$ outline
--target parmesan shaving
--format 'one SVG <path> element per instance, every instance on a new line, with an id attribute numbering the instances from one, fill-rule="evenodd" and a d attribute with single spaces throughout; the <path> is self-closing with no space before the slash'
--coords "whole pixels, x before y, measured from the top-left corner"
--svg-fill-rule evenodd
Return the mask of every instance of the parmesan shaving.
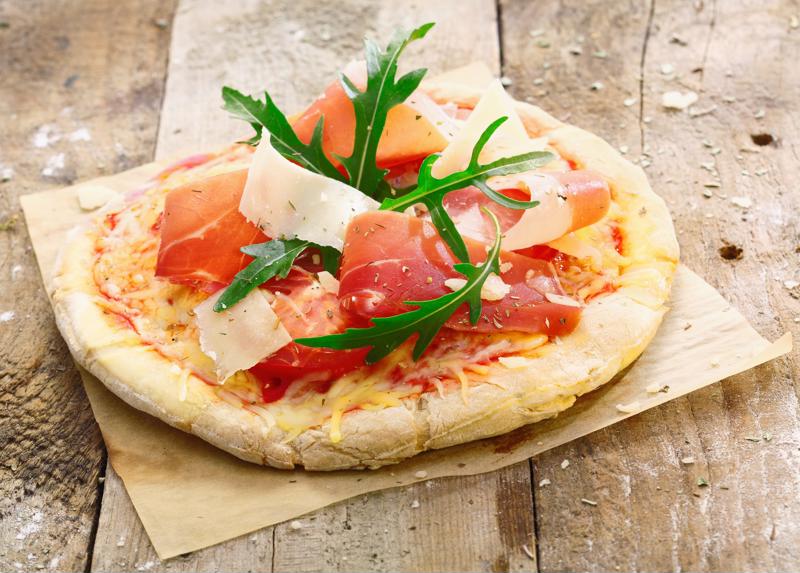
<path id="1" fill-rule="evenodd" d="M 439 178 L 464 169 L 468 164 L 475 145 L 488 126 L 500 117 L 504 116 L 509 117 L 495 132 L 479 156 L 480 162 L 485 163 L 508 155 L 507 149 L 525 144 L 529 138 L 524 126 L 516 111 L 513 100 L 506 92 L 499 80 L 494 80 L 488 87 L 462 128 L 442 153 L 439 159 L 433 165 L 432 174 Z"/>
<path id="2" fill-rule="evenodd" d="M 489 301 L 495 301 L 503 299 L 511 290 L 511 286 L 504 282 L 502 278 L 493 273 L 488 276 L 481 289 L 481 299 Z M 445 281 L 444 285 L 453 291 L 461 289 L 468 282 L 464 279 L 456 278 L 452 278 Z"/>
<path id="3" fill-rule="evenodd" d="M 549 302 L 556 304 L 580 308 L 582 305 L 577 301 L 567 296 L 557 294 L 548 292 L 545 295 L 545 296 Z"/>
<path id="4" fill-rule="evenodd" d="M 318 274 L 318 278 L 320 285 L 322 289 L 330 293 L 338 295 L 340 283 L 332 274 L 327 271 L 323 271 Z"/>
<path id="5" fill-rule="evenodd" d="M 213 310 L 214 305 L 221 295 L 223 291 L 214 294 L 194 309 L 202 351 L 214 361 L 218 379 L 223 382 L 238 371 L 248 369 L 290 342 L 292 338 L 282 324 L 259 289 L 255 289 L 233 307 L 218 313 Z"/>
<path id="6" fill-rule="evenodd" d="M 240 212 L 250 221 L 257 225 L 270 237 L 285 238 L 298 238 L 342 250 L 345 231 L 348 223 L 356 215 L 379 207 L 378 203 L 351 186 L 308 170 L 293 163 L 277 152 L 265 137 L 259 145 L 253 157 L 239 208 Z"/>

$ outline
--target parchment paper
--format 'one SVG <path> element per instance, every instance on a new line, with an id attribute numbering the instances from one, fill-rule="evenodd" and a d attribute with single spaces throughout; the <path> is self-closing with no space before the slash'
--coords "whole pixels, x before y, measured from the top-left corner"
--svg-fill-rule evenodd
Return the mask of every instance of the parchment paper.
<path id="1" fill-rule="evenodd" d="M 528 458 L 634 415 L 620 413 L 615 406 L 637 402 L 641 412 L 787 353 L 791 350 L 791 337 L 788 333 L 772 344 L 762 337 L 709 285 L 686 267 L 679 267 L 671 296 L 671 309 L 654 340 L 636 363 L 615 381 L 579 399 L 575 405 L 555 419 L 528 426 L 505 436 L 423 454 L 401 464 L 375 471 L 349 471 L 330 473 L 274 470 L 247 463 L 132 408 L 117 398 L 89 373 L 81 369 L 84 384 L 108 450 L 109 459 L 122 480 L 159 557 L 164 559 L 212 545 L 366 492 L 400 486 L 424 480 L 414 477 L 420 469 L 428 473 L 425 479 L 488 472 Z M 69 229 L 86 215 L 79 208 L 76 196 L 81 185 L 103 185 L 122 190 L 133 188 L 157 172 L 164 164 L 153 163 L 118 175 L 59 190 L 24 196 L 22 203 L 33 245 L 48 293 L 56 255 Z M 669 386 L 669 392 L 648 393 L 645 388 L 654 384 Z"/>

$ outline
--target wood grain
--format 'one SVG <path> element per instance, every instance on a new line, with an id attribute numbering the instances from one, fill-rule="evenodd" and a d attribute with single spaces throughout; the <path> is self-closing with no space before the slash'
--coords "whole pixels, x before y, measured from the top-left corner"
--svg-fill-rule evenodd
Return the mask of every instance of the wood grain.
<path id="1" fill-rule="evenodd" d="M 433 73 L 481 58 L 499 72 L 499 54 L 494 3 L 475 0 L 468 2 L 406 2 L 386 8 L 362 1 L 326 6 L 301 2 L 243 3 L 221 16 L 213 3 L 182 1 L 174 23 L 169 72 L 156 154 L 160 158 L 193 147 L 211 146 L 245 135 L 250 128 L 228 119 L 219 109 L 219 87 L 227 82 L 248 92 L 266 88 L 286 110 L 299 109 L 324 88 L 342 63 L 360 55 L 363 34 L 386 39 L 397 26 L 409 27 L 432 19 L 439 23 L 428 38 L 409 50 L 408 66 L 424 64 Z M 529 466 L 524 462 L 494 475 L 455 479 L 365 496 L 320 511 L 302 520 L 304 526 L 299 532 L 284 524 L 258 532 L 255 538 L 257 544 L 275 543 L 271 560 L 257 559 L 250 538 L 243 537 L 174 562 L 159 563 L 118 480 L 108 480 L 94 551 L 93 569 L 97 571 L 130 564 L 147 564 L 150 571 L 190 568 L 197 571 L 246 568 L 253 571 L 286 570 L 532 570 L 536 564 L 521 547 L 534 548 Z M 120 546 L 119 537 L 128 531 L 138 532 Z M 466 16 L 456 21 L 449 17 L 458 9 Z M 459 546 L 459 551 L 442 551 L 442 547 Z M 410 506 L 417 499 L 419 508 Z"/>
<path id="2" fill-rule="evenodd" d="M 791 329 L 799 336 L 800 292 L 784 281 L 800 280 L 799 196 L 792 183 L 799 178 L 800 31 L 789 24 L 799 7 L 788 1 L 677 0 L 560 2 L 468 1 L 376 3 L 360 0 L 331 3 L 244 0 L 219 11 L 217 3 L 184 0 L 172 29 L 173 2 L 92 0 L 54 4 L 31 0 L 0 5 L 0 69 L 11 79 L 0 90 L 0 117 L 11 118 L 0 141 L 0 170 L 13 167 L 13 179 L 0 184 L 0 224 L 18 213 L 16 197 L 26 192 L 112 172 L 185 149 L 196 149 L 248 133 L 219 110 L 218 87 L 227 81 L 248 92 L 267 87 L 286 109 L 297 109 L 326 84 L 340 65 L 359 53 L 362 33 L 383 37 L 395 26 L 438 20 L 436 32 L 409 53 L 409 62 L 437 71 L 481 58 L 511 80 L 510 91 L 608 139 L 644 164 L 656 190 L 667 198 L 675 217 L 685 262 L 722 291 L 769 338 Z M 16 313 L 0 323 L 0 448 L 0 570 L 27 569 L 77 570 L 90 569 L 304 571 L 335 570 L 534 570 L 538 565 L 522 548 L 533 551 L 541 570 L 788 570 L 800 568 L 800 424 L 799 353 L 668 404 L 524 463 L 484 476 L 448 479 L 359 497 L 301 518 L 300 530 L 284 524 L 164 563 L 157 559 L 117 476 L 109 467 L 98 524 L 98 479 L 104 463 L 101 441 L 76 374 L 54 326 L 22 224 L 0 233 L 0 312 Z M 662 109 L 661 96 L 666 90 L 697 91 L 696 115 Z M 744 249 L 741 260 L 724 260 L 718 251 L 727 241 Z M 160 129 L 158 125 L 171 34 L 171 58 Z M 752 138 L 772 134 L 775 143 L 758 147 Z M 730 199 L 746 196 L 754 205 L 744 210 Z"/>
<path id="3" fill-rule="evenodd" d="M 667 199 L 677 224 L 683 259 L 737 305 L 763 334 L 772 338 L 789 329 L 797 333 L 798 293 L 782 283 L 798 276 L 797 214 L 800 197 L 790 186 L 799 176 L 797 128 L 800 75 L 790 70 L 800 54 L 800 35 L 788 25 L 796 6 L 778 2 L 682 2 L 658 0 L 655 4 L 606 2 L 502 3 L 505 68 L 518 95 L 547 90 L 537 99 L 541 105 L 629 150 L 631 157 L 643 161 L 654 188 Z M 784 570 L 800 567 L 798 477 L 798 352 L 787 359 L 757 368 L 546 454 L 536 459 L 536 479 L 549 478 L 553 484 L 535 491 L 540 565 L 541 570 Z M 693 114 L 664 110 L 660 98 L 666 90 L 691 90 L 700 94 Z M 718 251 L 727 241 L 744 248 L 744 257 L 737 261 L 723 260 Z M 772 133 L 779 143 L 760 148 L 752 143 L 751 134 Z M 542 28 L 551 48 L 540 48 L 528 32 Z M 743 210 L 730 200 L 734 197 L 749 197 L 754 207 Z M 707 488 L 696 485 L 701 476 L 711 484 Z M 597 80 L 604 84 L 601 90 L 590 89 Z M 687 456 L 696 459 L 692 465 L 680 462 Z M 629 96 L 637 99 L 630 107 L 623 102 Z M 721 187 L 704 187 L 718 180 Z M 582 498 L 598 502 L 588 506 Z"/>
<path id="4" fill-rule="evenodd" d="M 10 180 L 0 183 L 0 227 L 16 218 L 17 224 L 0 232 L 0 379 L 2 383 L 0 425 L 0 570 L 84 570 L 88 561 L 99 500 L 98 479 L 106 462 L 102 443 L 76 371 L 54 324 L 20 214 L 17 197 L 25 193 L 125 169 L 151 159 L 166 61 L 164 57 L 169 33 L 153 21 L 170 16 L 170 2 L 130 1 L 110 9 L 107 1 L 61 2 L 31 1 L 0 4 L 0 67 L 3 77 L 0 101 L 3 135 L 0 139 L 0 171 Z"/>

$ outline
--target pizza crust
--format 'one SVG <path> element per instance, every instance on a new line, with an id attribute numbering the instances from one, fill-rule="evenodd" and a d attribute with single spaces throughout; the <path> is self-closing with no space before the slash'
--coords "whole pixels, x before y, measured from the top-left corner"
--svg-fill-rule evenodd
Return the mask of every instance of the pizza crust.
<path id="1" fill-rule="evenodd" d="M 100 295 L 92 274 L 93 236 L 91 229 L 76 230 L 63 252 L 54 282 L 52 297 L 57 323 L 77 362 L 103 382 L 109 389 L 132 406 L 207 441 L 245 460 L 286 470 L 299 465 L 311 471 L 374 467 L 395 463 L 428 449 L 442 448 L 500 434 L 554 416 L 572 405 L 577 397 L 604 384 L 638 357 L 653 337 L 667 309 L 665 305 L 679 254 L 671 218 L 663 200 L 652 191 L 643 170 L 626 160 L 606 142 L 591 133 L 560 122 L 536 106 L 518 102 L 518 111 L 531 136 L 544 137 L 565 157 L 604 176 L 625 216 L 621 225 L 632 252 L 625 254 L 633 263 L 624 269 L 617 291 L 589 301 L 577 330 L 559 342 L 540 346 L 524 368 L 512 368 L 492 362 L 488 376 L 492 383 L 471 384 L 464 392 L 430 393 L 403 400 L 402 406 L 348 412 L 341 420 L 341 440 L 334 444 L 330 438 L 330 423 L 306 430 L 288 442 L 286 433 L 264 418 L 221 399 L 208 384 L 193 376 L 185 376 L 177 365 L 140 340 L 135 331 L 114 323 L 98 303 Z M 481 91 L 456 84 L 432 82 L 425 87 L 436 100 L 475 105 Z"/>

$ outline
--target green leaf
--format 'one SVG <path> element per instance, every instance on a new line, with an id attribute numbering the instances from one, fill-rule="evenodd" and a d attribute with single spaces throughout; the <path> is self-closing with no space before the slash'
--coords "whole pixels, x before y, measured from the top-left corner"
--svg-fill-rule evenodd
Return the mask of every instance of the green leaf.
<path id="1" fill-rule="evenodd" d="M 495 215 L 486 209 L 494 224 L 496 236 L 485 262 L 480 265 L 461 263 L 454 265 L 454 269 L 465 276 L 468 281 L 459 289 L 435 299 L 424 301 L 406 301 L 405 304 L 416 306 L 415 310 L 393 316 L 372 319 L 373 326 L 362 328 L 348 328 L 342 333 L 317 337 L 296 339 L 295 342 L 306 346 L 339 349 L 349 349 L 365 347 L 372 347 L 366 358 L 366 363 L 371 364 L 385 357 L 397 348 L 410 337 L 417 335 L 412 355 L 415 360 L 419 359 L 446 321 L 465 303 L 469 305 L 471 323 L 476 324 L 481 314 L 481 288 L 491 273 L 500 274 L 499 263 L 501 236 L 499 224 Z"/>
<path id="2" fill-rule="evenodd" d="M 513 174 L 536 169 L 552 161 L 554 157 L 552 153 L 544 151 L 526 153 L 510 157 L 502 158 L 487 164 L 479 164 L 479 155 L 493 134 L 508 118 L 504 116 L 496 120 L 486 128 L 476 143 L 467 168 L 437 180 L 432 174 L 432 168 L 439 155 L 431 155 L 422 163 L 416 188 L 402 196 L 394 198 L 386 198 L 380 206 L 380 210 L 404 211 L 415 204 L 422 203 L 428 208 L 433 222 L 439 233 L 460 261 L 469 262 L 468 252 L 463 239 L 456 229 L 452 220 L 443 207 L 444 196 L 451 191 L 474 185 L 493 201 L 503 206 L 515 209 L 528 209 L 538 205 L 539 201 L 518 201 L 505 196 L 491 189 L 487 183 L 489 177 Z"/>
<path id="3" fill-rule="evenodd" d="M 309 144 L 303 143 L 297 136 L 285 115 L 281 112 L 267 92 L 265 92 L 265 101 L 255 99 L 225 85 L 222 90 L 224 108 L 235 117 L 248 122 L 256 131 L 256 135 L 245 143 L 253 145 L 259 143 L 264 128 L 270 133 L 270 142 L 274 148 L 286 158 L 316 173 L 344 182 L 345 178 L 323 153 L 322 140 L 324 121 L 323 116 L 318 121 Z"/>
<path id="4" fill-rule="evenodd" d="M 320 251 L 325 269 L 334 274 L 338 268 L 340 253 L 332 247 L 320 246 L 310 242 L 298 239 L 290 239 L 286 240 L 274 239 L 264 243 L 248 245 L 239 250 L 255 258 L 247 267 L 236 274 L 231 284 L 227 287 L 214 306 L 214 312 L 220 312 L 233 306 L 241 300 L 254 289 L 274 277 L 285 278 L 290 271 L 297 257 L 308 247 L 317 247 Z"/>
<path id="5" fill-rule="evenodd" d="M 390 190 L 384 179 L 387 171 L 376 166 L 376 157 L 378 144 L 386 123 L 387 114 L 391 108 L 403 102 L 419 85 L 427 70 L 421 69 L 412 71 L 396 80 L 398 59 L 403 51 L 412 41 L 423 38 L 434 24 L 427 23 L 409 32 L 398 31 L 383 52 L 374 41 L 365 38 L 365 51 L 367 70 L 367 84 L 365 90 L 361 91 L 344 74 L 340 78 L 345 92 L 353 103 L 356 121 L 352 155 L 348 157 L 336 157 L 341 161 L 348 173 L 351 185 L 371 197 L 380 199 L 388 195 Z"/>

